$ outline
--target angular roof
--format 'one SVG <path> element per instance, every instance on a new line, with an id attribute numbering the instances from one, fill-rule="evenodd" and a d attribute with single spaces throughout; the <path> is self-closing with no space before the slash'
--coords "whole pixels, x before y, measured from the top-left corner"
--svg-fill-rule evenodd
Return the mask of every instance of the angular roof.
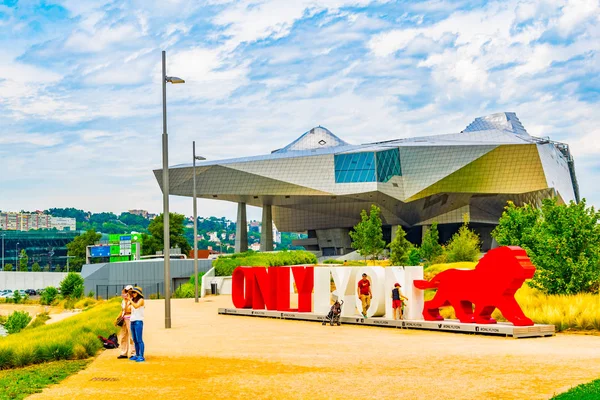
<path id="1" fill-rule="evenodd" d="M 467 126 L 463 132 L 469 132 L 489 130 L 494 130 L 494 129 L 506 131 L 521 135 L 529 135 L 514 112 L 500 112 L 502 113 L 497 113 L 486 116 L 476 118 L 472 123 Z"/>
<path id="2" fill-rule="evenodd" d="M 281 153 L 293 151 L 311 150 L 318 149 L 348 145 L 349 144 L 339 138 L 327 129 L 323 127 L 318 126 L 305 133 L 282 149 L 275 150 L 271 153 Z"/>

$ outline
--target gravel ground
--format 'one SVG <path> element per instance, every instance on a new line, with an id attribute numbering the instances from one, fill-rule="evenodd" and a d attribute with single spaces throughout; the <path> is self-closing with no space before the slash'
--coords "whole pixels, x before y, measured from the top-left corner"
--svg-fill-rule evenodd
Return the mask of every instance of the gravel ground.
<path id="1" fill-rule="evenodd" d="M 217 315 L 217 307 L 232 306 L 229 296 L 208 297 L 196 305 L 193 300 L 172 300 L 173 326 L 171 330 L 164 330 L 164 303 L 159 300 L 147 301 L 144 335 L 146 344 L 146 364 L 116 359 L 118 350 L 106 351 L 85 370 L 31 398 L 36 399 L 117 399 L 129 394 L 141 399 L 249 398 L 297 398 L 366 399 L 402 397 L 408 399 L 547 399 L 576 385 L 598 378 L 600 374 L 600 336 L 561 334 L 551 338 L 519 339 L 345 325 L 338 327 L 322 326 L 317 323 L 246 317 Z"/>

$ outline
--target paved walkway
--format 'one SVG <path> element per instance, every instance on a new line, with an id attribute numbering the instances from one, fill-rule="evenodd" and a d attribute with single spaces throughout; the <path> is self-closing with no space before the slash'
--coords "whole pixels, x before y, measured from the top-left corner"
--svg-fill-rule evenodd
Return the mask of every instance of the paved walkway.
<path id="1" fill-rule="evenodd" d="M 576 385 L 600 377 L 600 336 L 560 335 L 552 338 L 518 339 L 344 325 L 340 327 L 321 326 L 317 323 L 219 315 L 216 308 L 230 306 L 230 299 L 225 296 L 207 298 L 197 305 L 191 300 L 172 300 L 173 329 L 164 330 L 164 302 L 157 300 L 147 302 L 147 318 L 144 335 L 147 349 L 147 363 L 138 363 L 116 359 L 117 351 L 105 351 L 85 370 L 30 399 L 118 399 L 128 395 L 143 399 L 251 398 L 369 399 L 374 398 L 437 399 L 547 399 Z"/>

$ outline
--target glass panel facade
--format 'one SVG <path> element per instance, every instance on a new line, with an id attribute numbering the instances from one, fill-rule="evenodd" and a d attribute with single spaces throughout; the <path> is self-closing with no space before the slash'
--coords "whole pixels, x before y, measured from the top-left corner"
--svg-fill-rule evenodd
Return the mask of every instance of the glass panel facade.
<path id="1" fill-rule="evenodd" d="M 392 176 L 397 176 L 401 175 L 401 168 L 400 163 L 399 148 L 389 150 L 385 151 L 376 153 L 377 161 L 377 178 L 378 182 L 386 182 L 390 180 Z"/>
<path id="2" fill-rule="evenodd" d="M 341 154 L 334 156 L 335 172 L 335 183 L 341 183 L 376 182 L 375 159 L 375 154 L 372 152 L 365 152 L 363 153 Z"/>

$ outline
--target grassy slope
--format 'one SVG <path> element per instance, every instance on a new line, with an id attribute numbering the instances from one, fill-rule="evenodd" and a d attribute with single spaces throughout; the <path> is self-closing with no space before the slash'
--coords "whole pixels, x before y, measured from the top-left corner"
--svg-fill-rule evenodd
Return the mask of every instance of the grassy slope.
<path id="1" fill-rule="evenodd" d="M 560 394 L 553 398 L 552 400 L 596 400 L 600 398 L 600 379 L 591 382 L 587 384 L 580 385 L 572 389 L 567 392 Z"/>
<path id="2" fill-rule="evenodd" d="M 50 361 L 61 360 L 85 359 L 94 355 L 102 346 L 96 335 L 108 336 L 117 330 L 112 324 L 120 309 L 118 300 L 100 304 L 77 315 L 51 325 L 40 326 L 34 329 L 26 329 L 19 333 L 0 339 L 0 369 L 11 369 Z"/>
<path id="3" fill-rule="evenodd" d="M 59 361 L 17 369 L 4 371 L 0 371 L 0 400 L 17 399 L 22 399 L 31 394 L 40 392 L 45 387 L 59 382 L 71 375 L 86 367 L 90 360 L 65 361 L 67 360 Z"/>

